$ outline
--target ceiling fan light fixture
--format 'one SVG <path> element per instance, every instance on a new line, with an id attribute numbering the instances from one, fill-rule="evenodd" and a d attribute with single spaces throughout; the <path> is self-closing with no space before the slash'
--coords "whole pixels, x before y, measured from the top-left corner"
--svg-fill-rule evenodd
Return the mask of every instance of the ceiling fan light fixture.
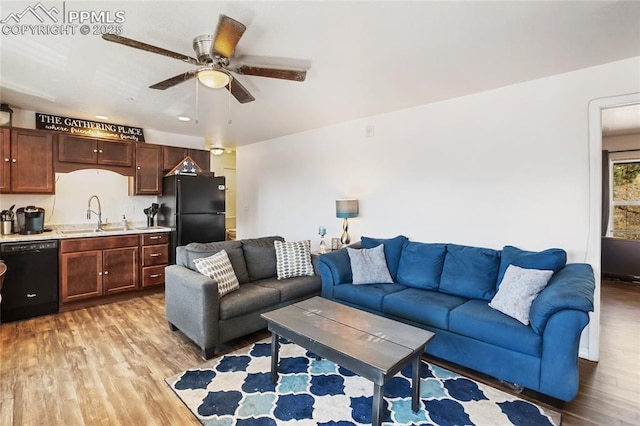
<path id="1" fill-rule="evenodd" d="M 221 88 L 227 86 L 231 80 L 231 76 L 228 74 L 220 70 L 211 68 L 205 68 L 197 71 L 197 78 L 199 82 L 206 86 L 210 88 L 215 89 Z"/>

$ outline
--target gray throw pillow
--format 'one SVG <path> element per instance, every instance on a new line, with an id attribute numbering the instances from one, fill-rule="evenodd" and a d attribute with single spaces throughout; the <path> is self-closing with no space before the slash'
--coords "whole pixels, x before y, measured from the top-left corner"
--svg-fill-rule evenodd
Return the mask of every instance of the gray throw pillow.
<path id="1" fill-rule="evenodd" d="M 225 249 L 209 257 L 194 259 L 195 266 L 200 273 L 213 279 L 217 282 L 219 296 L 221 297 L 231 292 L 239 289 L 239 283 Z"/>
<path id="2" fill-rule="evenodd" d="M 352 283 L 357 284 L 393 283 L 386 261 L 383 244 L 370 249 L 353 249 L 347 246 L 347 251 L 349 256 L 353 278 Z"/>
<path id="3" fill-rule="evenodd" d="M 299 241 L 295 242 L 284 242 L 276 240 L 274 244 L 276 254 L 277 280 L 303 276 L 314 276 L 314 271 L 311 259 L 310 240 Z"/>
<path id="4" fill-rule="evenodd" d="M 507 268 L 499 287 L 498 291 L 489 304 L 489 306 L 519 321 L 525 325 L 529 325 L 529 317 L 531 306 L 537 296 L 545 287 L 553 274 L 553 270 L 547 270 L 527 269 L 511 264 Z"/>

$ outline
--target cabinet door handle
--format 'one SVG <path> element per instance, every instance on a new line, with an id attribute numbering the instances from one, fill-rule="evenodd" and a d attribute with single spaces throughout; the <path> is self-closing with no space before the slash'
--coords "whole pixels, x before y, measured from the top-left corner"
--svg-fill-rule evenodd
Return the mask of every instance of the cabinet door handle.
<path id="1" fill-rule="evenodd" d="M 15 163 L 18 161 L 16 159 L 12 159 L 12 162 Z"/>
<path id="2" fill-rule="evenodd" d="M 141 170 L 141 167 L 139 166 L 138 165 L 137 170 Z"/>
<path id="3" fill-rule="evenodd" d="M 159 239 L 162 237 L 160 236 L 150 236 L 149 239 Z"/>
<path id="4" fill-rule="evenodd" d="M 105 270 L 104 275 L 107 275 L 108 273 L 108 271 L 106 271 Z"/>
<path id="5" fill-rule="evenodd" d="M 101 272 L 100 271 L 98 275 L 101 276 L 104 274 Z"/>
<path id="6" fill-rule="evenodd" d="M 98 150 L 99 153 L 103 153 L 103 150 Z"/>
<path id="7" fill-rule="evenodd" d="M 33 298 L 37 296 L 37 294 L 35 293 L 30 293 L 26 294 L 26 297 L 29 298 Z"/>
<path id="8" fill-rule="evenodd" d="M 93 152 L 96 153 L 99 151 L 96 149 L 94 149 Z"/>
<path id="9" fill-rule="evenodd" d="M 5 158 L 4 160 L 5 162 L 9 162 L 11 160 L 9 158 Z"/>
<path id="10" fill-rule="evenodd" d="M 151 252 L 150 257 L 156 257 L 161 256 L 161 253 L 152 253 Z"/>
<path id="11" fill-rule="evenodd" d="M 155 278 L 160 277 L 163 275 L 161 274 L 150 274 L 150 278 Z"/>

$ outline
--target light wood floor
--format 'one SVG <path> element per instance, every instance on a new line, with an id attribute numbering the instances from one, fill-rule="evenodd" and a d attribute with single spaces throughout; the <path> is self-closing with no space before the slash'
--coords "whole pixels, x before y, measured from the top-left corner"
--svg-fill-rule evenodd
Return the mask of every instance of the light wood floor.
<path id="1" fill-rule="evenodd" d="M 198 349 L 179 333 L 170 333 L 164 319 L 164 295 L 160 293 L 131 300 L 13 323 L 0 325 L 0 425 L 199 425 L 197 421 L 164 382 L 164 378 L 202 363 Z M 563 407 L 563 425 L 640 425 L 640 287 L 605 281 L 602 291 L 601 362 L 595 363 L 581 360 L 581 388 L 577 398 Z M 222 348 L 220 352 L 229 352 L 269 334 L 263 331 Z"/>

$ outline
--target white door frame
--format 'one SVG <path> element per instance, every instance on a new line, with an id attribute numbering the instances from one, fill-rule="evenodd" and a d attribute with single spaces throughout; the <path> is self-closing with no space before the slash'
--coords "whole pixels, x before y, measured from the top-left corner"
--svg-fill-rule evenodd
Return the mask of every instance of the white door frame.
<path id="1" fill-rule="evenodd" d="M 601 272 L 601 256 L 602 182 L 602 127 L 601 116 L 602 110 L 634 104 L 640 104 L 640 93 L 635 93 L 624 95 L 601 98 L 590 101 L 588 110 L 589 124 L 590 199 L 590 209 L 589 234 L 586 261 L 593 266 L 596 283 L 594 299 L 594 308 L 588 328 L 588 348 L 581 350 L 580 356 L 593 361 L 598 361 L 599 355 L 600 312 Z"/>

